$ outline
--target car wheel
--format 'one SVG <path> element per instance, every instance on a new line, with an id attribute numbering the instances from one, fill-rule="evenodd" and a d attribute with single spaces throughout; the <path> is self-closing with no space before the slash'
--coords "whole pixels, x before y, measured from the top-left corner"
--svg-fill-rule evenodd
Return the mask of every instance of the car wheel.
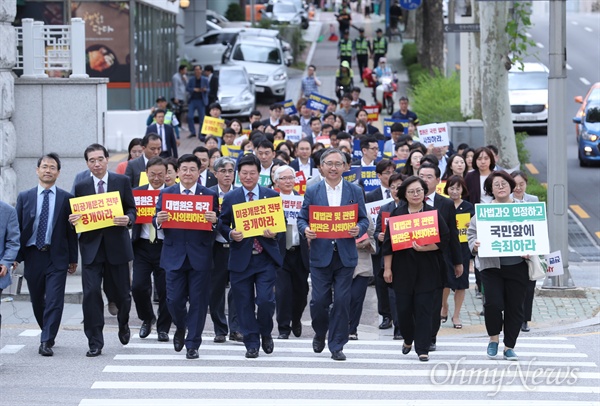
<path id="1" fill-rule="evenodd" d="M 578 156 L 579 164 L 580 167 L 587 167 L 588 165 L 586 161 L 581 157 L 581 153 L 579 152 L 578 152 Z"/>

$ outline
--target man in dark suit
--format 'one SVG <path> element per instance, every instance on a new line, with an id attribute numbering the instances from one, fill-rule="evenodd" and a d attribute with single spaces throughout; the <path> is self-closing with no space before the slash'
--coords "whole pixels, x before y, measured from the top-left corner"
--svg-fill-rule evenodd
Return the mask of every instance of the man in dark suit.
<path id="1" fill-rule="evenodd" d="M 357 159 L 352 162 L 352 166 L 359 166 L 363 167 L 368 166 L 374 166 L 377 164 L 375 163 L 379 151 L 378 142 L 376 138 L 372 136 L 367 136 L 360 141 L 360 147 L 362 155 L 362 159 Z"/>
<path id="2" fill-rule="evenodd" d="M 163 342 L 169 341 L 168 333 L 171 325 L 172 319 L 167 307 L 166 292 L 165 270 L 160 266 L 161 251 L 163 246 L 164 234 L 163 230 L 156 230 L 152 224 L 134 224 L 132 231 L 132 241 L 134 253 L 132 280 L 132 295 L 136 308 L 138 316 L 142 322 L 139 334 L 140 338 L 146 338 L 150 334 L 153 324 L 157 324 L 158 341 Z M 145 170 L 148 176 L 149 183 L 133 190 L 162 190 L 165 185 L 165 178 L 167 170 L 167 163 L 161 158 L 157 156 L 148 160 Z M 152 276 L 158 298 L 158 321 L 155 315 L 152 304 Z"/>
<path id="3" fill-rule="evenodd" d="M 308 139 L 301 139 L 296 145 L 296 158 L 289 165 L 296 171 L 302 171 L 307 179 L 312 177 L 313 170 L 316 166 L 314 161 L 311 157 L 312 146 Z"/>
<path id="4" fill-rule="evenodd" d="M 279 334 L 278 339 L 288 339 L 291 332 L 298 338 L 302 333 L 301 319 L 307 303 L 307 297 L 309 290 L 308 280 L 309 270 L 309 250 L 306 238 L 300 238 L 296 224 L 287 224 L 285 236 L 285 245 L 283 266 L 277 270 L 276 287 L 276 299 L 277 319 Z M 276 169 L 273 177 L 274 183 L 279 189 L 281 196 L 290 195 L 299 195 L 294 189 L 295 177 L 295 171 L 290 166 L 284 165 Z"/>
<path id="5" fill-rule="evenodd" d="M 162 151 L 159 155 L 164 158 L 171 157 L 178 157 L 177 143 L 174 128 L 170 125 L 164 123 L 165 111 L 160 109 L 155 111 L 155 119 L 156 123 L 148 126 L 146 130 L 146 135 L 151 134 L 157 134 L 161 140 Z"/>
<path id="6" fill-rule="evenodd" d="M 215 186 L 218 182 L 216 178 L 208 168 L 210 161 L 207 147 L 202 146 L 198 146 L 193 150 L 193 154 L 199 159 L 201 165 L 198 179 L 198 183 L 201 185 L 209 188 Z"/>
<path id="7" fill-rule="evenodd" d="M 443 268 L 442 281 L 446 281 L 449 273 L 453 272 L 456 278 L 460 277 L 464 271 L 463 268 L 462 254 L 456 224 L 456 211 L 453 201 L 435 192 L 437 185 L 440 181 L 441 172 L 439 166 L 428 163 L 423 163 L 418 170 L 418 176 L 427 183 L 428 188 L 431 193 L 425 198 L 425 202 L 429 205 L 437 209 L 440 217 L 442 217 L 450 230 L 450 236 L 449 249 L 442 253 L 448 269 Z M 432 315 L 432 342 L 429 351 L 436 351 L 436 339 L 441 323 L 441 315 L 443 287 L 434 292 L 434 299 Z"/>
<path id="8" fill-rule="evenodd" d="M 208 105 L 209 105 L 218 101 L 219 75 L 214 73 L 214 69 L 212 65 L 206 65 L 204 69 L 205 74 L 209 83 L 208 88 Z M 208 110 L 205 114 L 209 114 Z"/>
<path id="9" fill-rule="evenodd" d="M 173 341 L 175 351 L 181 351 L 185 343 L 187 359 L 195 359 L 199 357 L 198 349 L 201 345 L 210 293 L 210 279 L 213 261 L 212 254 L 214 239 L 213 231 L 172 228 L 165 228 L 164 233 L 165 237 L 162 249 L 160 266 L 166 271 L 167 302 L 176 330 Z M 165 194 L 204 195 L 212 197 L 212 210 L 205 212 L 205 219 L 215 227 L 218 219 L 218 195 L 213 191 L 197 183 L 201 163 L 195 155 L 185 154 L 178 161 L 178 175 L 181 182 L 162 190 L 156 207 L 156 214 L 153 221 L 157 229 L 161 229 L 162 223 L 168 220 L 169 216 L 163 205 L 163 198 Z M 189 309 L 185 308 L 189 301 Z"/>
<path id="10" fill-rule="evenodd" d="M 121 343 L 125 345 L 130 341 L 129 316 L 131 306 L 129 264 L 134 256 L 128 229 L 135 223 L 136 215 L 135 202 L 129 180 L 126 176 L 107 172 L 109 156 L 105 147 L 99 144 L 90 144 L 83 153 L 92 175 L 75 186 L 75 197 L 85 196 L 115 191 L 119 192 L 124 215 L 113 217 L 114 226 L 80 233 L 79 241 L 82 263 L 82 271 L 84 330 L 88 340 L 89 350 L 85 356 L 92 357 L 99 356 L 104 345 L 103 331 L 104 321 L 102 291 L 101 286 L 103 281 L 118 309 L 117 317 L 119 325 L 118 336 Z M 71 214 L 68 221 L 75 226 L 81 220 L 82 214 Z"/>
<path id="11" fill-rule="evenodd" d="M 225 316 L 225 300 L 227 284 L 230 280 L 228 266 L 230 243 L 217 231 L 215 231 L 215 242 L 213 248 L 213 269 L 211 277 L 211 286 L 209 303 L 210 315 L 213 322 L 215 335 L 214 343 L 225 343 L 229 326 L 229 339 L 232 341 L 243 342 L 243 336 L 240 331 L 240 328 L 232 290 L 230 289 L 227 295 L 228 309 L 228 317 Z M 235 188 L 233 184 L 235 176 L 235 169 L 236 161 L 230 157 L 221 157 L 216 160 L 214 164 L 214 168 L 218 184 L 209 188 L 218 194 L 220 204 L 225 195 Z"/>
<path id="12" fill-rule="evenodd" d="M 44 356 L 53 356 L 52 348 L 59 328 L 63 310 L 67 272 L 72 273 L 76 270 L 78 258 L 77 237 L 75 231 L 68 221 L 71 210 L 69 200 L 73 195 L 55 186 L 61 167 L 61 162 L 57 154 L 49 153 L 38 159 L 36 172 L 39 180 L 39 185 L 18 195 L 16 208 L 21 232 L 21 248 L 15 262 L 25 261 L 24 275 L 27 282 L 35 318 L 42 331 L 38 353 Z"/>
<path id="13" fill-rule="evenodd" d="M 322 352 L 325 346 L 325 339 L 328 331 L 328 347 L 332 354 L 332 359 L 341 361 L 347 359 L 342 350 L 348 339 L 350 293 L 354 270 L 358 260 L 355 238 L 366 233 L 369 223 L 366 211 L 363 192 L 360 187 L 341 179 L 347 165 L 346 155 L 337 149 L 329 149 L 321 155 L 320 161 L 324 180 L 308 188 L 304 197 L 303 205 L 297 220 L 298 232 L 310 242 L 310 270 L 312 286 L 312 297 L 310 305 L 313 328 L 315 332 L 313 343 L 313 350 L 318 353 Z M 358 204 L 358 223 L 348 231 L 348 238 L 330 239 L 316 237 L 316 232 L 310 229 L 309 209 L 310 205 L 331 206 L 345 206 Z M 336 292 L 334 299 L 332 290 Z"/>
<path id="14" fill-rule="evenodd" d="M 199 124 L 199 129 L 202 129 L 203 122 L 207 107 L 209 104 L 208 100 L 209 82 L 205 75 L 203 73 L 200 65 L 194 65 L 194 75 L 188 81 L 186 89 L 189 95 L 188 104 L 188 125 L 190 133 L 189 138 L 192 138 L 196 137 L 196 132 L 194 120 L 194 115 L 196 111 L 198 112 Z M 204 141 L 204 136 L 200 135 L 200 140 Z"/>
<path id="15" fill-rule="evenodd" d="M 10 271 L 17 256 L 20 248 L 20 237 L 19 224 L 15 208 L 4 202 L 0 201 L 0 296 L 3 290 L 12 284 Z M 2 318 L 0 313 L 0 328 Z"/>
<path id="16" fill-rule="evenodd" d="M 222 212 L 219 222 L 219 231 L 224 238 L 230 242 L 230 254 L 228 266 L 233 291 L 245 345 L 247 350 L 245 358 L 258 358 L 262 338 L 262 347 L 265 353 L 271 354 L 274 346 L 271 334 L 273 327 L 273 318 L 275 307 L 275 295 L 274 290 L 277 268 L 282 265 L 282 259 L 276 234 L 265 228 L 263 236 L 244 238 L 243 233 L 236 228 L 233 212 L 233 205 L 250 201 L 279 196 L 275 191 L 258 185 L 261 163 L 255 155 L 245 155 L 238 161 L 238 172 L 242 187 L 236 189 L 225 195 L 222 206 Z M 255 314 L 255 304 L 258 309 Z"/>
<path id="17" fill-rule="evenodd" d="M 149 160 L 160 155 L 161 153 L 162 142 L 160 136 L 155 133 L 148 133 L 143 137 L 142 142 L 143 154 L 139 157 L 128 161 L 125 174 L 130 180 L 131 187 L 134 188 L 139 186 L 140 176 L 141 172 L 146 171 L 146 167 Z"/>

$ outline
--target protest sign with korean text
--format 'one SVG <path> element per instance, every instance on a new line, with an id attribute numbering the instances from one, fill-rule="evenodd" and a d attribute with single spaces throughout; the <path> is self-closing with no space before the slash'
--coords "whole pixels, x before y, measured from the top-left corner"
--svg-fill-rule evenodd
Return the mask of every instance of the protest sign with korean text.
<path id="1" fill-rule="evenodd" d="M 420 245 L 434 244 L 440 242 L 440 238 L 438 224 L 438 214 L 437 209 L 423 212 L 390 217 L 388 220 L 388 226 L 390 230 L 390 235 L 393 251 L 404 250 L 402 249 L 412 248 L 414 242 Z"/>
<path id="2" fill-rule="evenodd" d="M 544 202 L 537 203 L 511 203 L 505 204 L 495 203 L 475 205 L 475 211 L 477 227 L 477 238 L 480 242 L 478 253 L 480 257 L 494 257 L 536 255 L 544 255 L 550 253 L 546 213 L 546 206 Z"/>
<path id="3" fill-rule="evenodd" d="M 548 277 L 564 275 L 564 269 L 562 259 L 561 251 L 559 250 L 551 253 L 547 255 L 544 255 L 544 259 L 547 265 L 546 274 Z"/>
<path id="4" fill-rule="evenodd" d="M 456 220 L 459 239 L 461 243 L 468 241 L 467 236 L 467 231 L 470 221 L 471 217 L 470 213 L 456 213 Z"/>
<path id="5" fill-rule="evenodd" d="M 365 192 L 369 192 L 378 188 L 381 186 L 381 182 L 376 173 L 376 166 L 362 166 L 361 169 L 361 175 L 362 183 Z"/>
<path id="6" fill-rule="evenodd" d="M 379 213 L 382 206 L 394 200 L 392 199 L 394 198 L 387 198 L 389 199 L 385 199 L 367 203 L 365 205 L 367 213 L 371 218 L 373 222 L 373 224 L 376 224 L 376 221 Z"/>
<path id="7" fill-rule="evenodd" d="M 282 102 L 282 105 L 284 110 L 284 114 L 287 115 L 294 115 L 298 113 L 298 112 L 295 105 L 293 100 L 289 99 Z"/>
<path id="8" fill-rule="evenodd" d="M 237 160 L 240 156 L 242 154 L 241 147 L 237 145 L 227 145 L 223 144 L 222 146 L 221 144 L 221 152 L 223 156 L 228 156 L 235 160 Z"/>
<path id="9" fill-rule="evenodd" d="M 137 213 L 136 220 L 135 224 L 147 224 L 152 222 L 152 219 L 155 214 L 156 206 L 160 190 L 133 190 L 133 192 Z"/>
<path id="10" fill-rule="evenodd" d="M 377 105 L 374 105 L 370 106 L 364 106 L 364 108 L 363 108 L 367 113 L 367 118 L 368 122 L 371 122 L 378 121 L 379 117 L 379 106 Z"/>
<path id="11" fill-rule="evenodd" d="M 349 233 L 350 229 L 356 226 L 358 218 L 358 204 L 354 204 L 343 206 L 323 206 L 309 205 L 309 224 L 312 231 L 316 232 L 317 238 L 327 238 L 331 239 L 342 238 L 353 238 Z"/>
<path id="12" fill-rule="evenodd" d="M 436 185 L 436 193 L 448 198 L 450 197 L 448 195 L 444 193 L 444 190 L 446 185 L 446 181 L 442 181 Z"/>
<path id="13" fill-rule="evenodd" d="M 285 134 L 285 140 L 288 140 L 294 143 L 297 143 L 302 137 L 302 126 L 290 125 L 286 126 L 279 126 L 278 128 L 279 130 L 283 130 Z"/>
<path id="14" fill-rule="evenodd" d="M 433 124 L 423 125 L 418 126 L 417 129 L 419 138 L 419 142 L 426 146 L 433 144 L 434 147 L 439 147 L 448 146 L 450 142 L 447 123 L 435 123 Z"/>
<path id="15" fill-rule="evenodd" d="M 236 227 L 236 231 L 242 232 L 244 238 L 259 236 L 263 236 L 264 230 L 269 229 L 272 233 L 286 232 L 286 226 L 282 200 L 280 196 L 275 197 L 250 201 L 233 205 L 232 208 Z"/>
<path id="16" fill-rule="evenodd" d="M 316 93 L 310 93 L 306 106 L 306 107 L 312 110 L 318 111 L 323 114 L 327 111 L 327 107 L 333 100 L 331 99 Z"/>
<path id="17" fill-rule="evenodd" d="M 306 186 L 307 180 L 305 175 L 303 171 L 297 171 L 295 174 L 295 179 L 294 190 L 303 196 L 305 194 L 306 190 Z"/>
<path id="18" fill-rule="evenodd" d="M 75 227 L 76 232 L 80 233 L 108 227 L 114 226 L 114 218 L 120 216 L 124 215 L 123 209 L 119 192 L 115 191 L 113 192 L 103 193 L 69 199 L 71 209 L 73 214 L 81 214 L 81 218 L 77 223 Z"/>
<path id="19" fill-rule="evenodd" d="M 283 206 L 284 214 L 288 224 L 292 224 L 292 225 L 297 223 L 297 218 L 303 203 L 304 197 L 296 195 L 281 195 Z"/>
<path id="20" fill-rule="evenodd" d="M 162 194 L 162 210 L 168 212 L 168 220 L 161 224 L 161 228 L 170 228 L 185 229 L 204 230 L 208 231 L 212 230 L 212 223 L 206 220 L 205 215 L 206 211 L 213 211 L 213 196 L 207 195 L 193 195 L 171 194 Z"/>
<path id="21" fill-rule="evenodd" d="M 324 145 L 326 147 L 324 148 L 329 148 L 331 145 L 331 140 L 329 136 L 327 135 L 323 135 L 316 137 L 315 142 L 316 143 L 320 143 Z"/>
<path id="22" fill-rule="evenodd" d="M 352 166 L 349 171 L 345 172 L 342 174 L 342 178 L 348 182 L 357 184 L 360 180 L 361 168 L 360 166 Z"/>
<path id="23" fill-rule="evenodd" d="M 391 138 L 391 128 L 395 123 L 399 123 L 403 124 L 405 134 L 408 134 L 408 124 L 409 120 L 403 119 L 398 119 L 384 118 L 383 121 L 384 132 L 384 136 L 387 138 Z"/>
<path id="24" fill-rule="evenodd" d="M 216 118 L 206 115 L 204 118 L 202 126 L 201 133 L 207 135 L 211 135 L 221 137 L 223 133 L 224 120 Z"/>

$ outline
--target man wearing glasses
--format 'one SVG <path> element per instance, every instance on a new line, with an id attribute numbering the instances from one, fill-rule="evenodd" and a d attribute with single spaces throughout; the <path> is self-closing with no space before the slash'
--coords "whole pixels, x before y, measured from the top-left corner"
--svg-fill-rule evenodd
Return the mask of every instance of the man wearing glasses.
<path id="1" fill-rule="evenodd" d="M 363 194 L 361 188 L 342 179 L 342 174 L 347 166 L 346 156 L 337 149 L 327 149 L 322 155 L 320 161 L 324 180 L 308 188 L 305 195 L 303 205 L 297 220 L 299 234 L 310 243 L 310 268 L 312 287 L 312 298 L 310 304 L 312 323 L 315 334 L 313 341 L 313 351 L 320 354 L 325 347 L 325 339 L 328 339 L 328 347 L 332 354 L 332 360 L 341 361 L 347 359 L 342 350 L 348 339 L 350 292 L 354 269 L 357 264 L 358 256 L 355 239 L 366 233 L 369 223 L 367 216 Z M 358 223 L 348 230 L 348 238 L 329 239 L 325 238 L 317 238 L 317 233 L 310 228 L 309 205 L 330 206 L 344 206 L 358 204 Z"/>
<path id="2" fill-rule="evenodd" d="M 375 162 L 377 158 L 379 151 L 379 146 L 377 139 L 371 136 L 372 137 L 366 137 L 361 140 L 360 145 L 361 150 L 362 154 L 362 157 L 359 161 L 358 159 L 352 162 L 352 166 L 363 166 L 361 167 L 375 166 Z"/>

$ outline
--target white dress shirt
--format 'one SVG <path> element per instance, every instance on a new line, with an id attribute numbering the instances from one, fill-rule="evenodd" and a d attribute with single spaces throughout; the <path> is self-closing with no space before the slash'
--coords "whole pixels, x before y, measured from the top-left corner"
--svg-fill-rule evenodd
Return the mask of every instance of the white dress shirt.
<path id="1" fill-rule="evenodd" d="M 434 207 L 434 198 L 436 193 L 434 190 L 434 192 L 427 196 L 426 198 L 426 202 L 429 206 Z"/>
<path id="2" fill-rule="evenodd" d="M 108 170 L 102 179 L 97 178 L 96 176 L 92 174 L 92 176 L 94 183 L 95 191 L 97 195 L 98 193 L 98 184 L 101 179 L 104 183 L 103 186 L 105 194 L 107 191 L 108 193 Z"/>
<path id="3" fill-rule="evenodd" d="M 195 195 L 196 193 L 196 191 L 197 183 L 194 183 L 194 185 L 188 189 L 191 191 L 190 195 Z M 185 195 L 184 190 L 186 190 L 182 183 L 179 183 L 180 189 L 180 193 Z"/>
<path id="4" fill-rule="evenodd" d="M 153 226 L 151 223 L 143 224 L 142 225 L 141 231 L 140 235 L 140 238 L 149 240 L 150 238 L 150 227 L 154 227 Z M 164 240 L 164 232 L 162 229 L 158 229 L 156 234 L 156 238 L 162 240 Z M 157 189 L 154 189 L 149 183 L 148 185 L 148 190 L 162 190 L 164 187 L 164 185 Z"/>
<path id="5" fill-rule="evenodd" d="M 342 189 L 343 183 L 343 179 L 340 179 L 339 183 L 333 187 L 331 186 L 325 181 L 326 188 L 328 201 L 329 206 L 341 206 Z"/>

